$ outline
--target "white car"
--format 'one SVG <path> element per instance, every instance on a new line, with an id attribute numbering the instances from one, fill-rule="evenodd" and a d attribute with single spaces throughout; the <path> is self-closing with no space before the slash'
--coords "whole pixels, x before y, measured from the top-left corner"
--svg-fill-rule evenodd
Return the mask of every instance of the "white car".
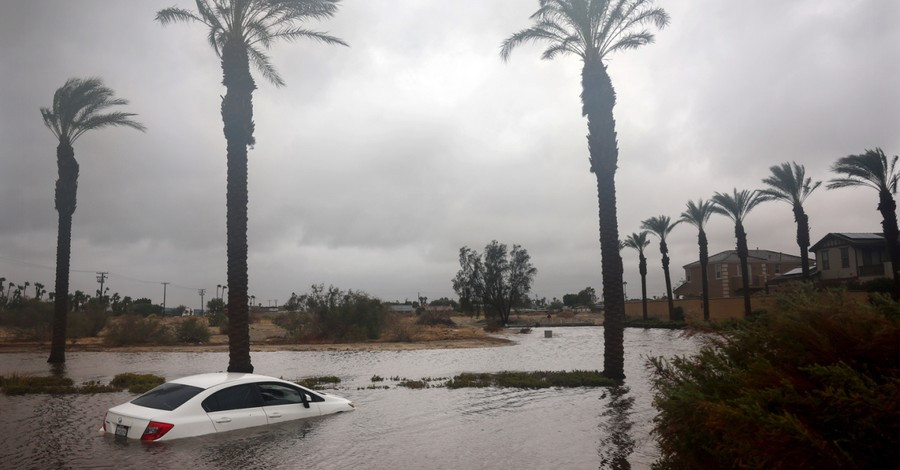
<path id="1" fill-rule="evenodd" d="M 185 377 L 165 383 L 126 403 L 109 409 L 104 418 L 102 431 L 123 438 L 139 439 L 143 441 L 164 441 L 263 425 L 354 410 L 356 406 L 349 400 L 319 391 L 312 391 L 291 382 L 263 375 L 236 373 L 211 373 Z"/>

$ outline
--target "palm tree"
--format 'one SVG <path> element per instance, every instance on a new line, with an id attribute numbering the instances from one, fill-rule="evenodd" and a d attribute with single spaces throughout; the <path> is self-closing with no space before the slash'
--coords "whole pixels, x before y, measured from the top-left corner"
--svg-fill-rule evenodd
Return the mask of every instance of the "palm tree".
<path id="1" fill-rule="evenodd" d="M 57 152 L 58 179 L 55 190 L 55 207 L 58 213 L 58 228 L 54 312 L 52 331 L 51 350 L 48 363 L 65 363 L 65 346 L 68 299 L 72 217 L 75 210 L 79 166 L 74 157 L 73 143 L 86 132 L 107 127 L 123 126 L 145 131 L 145 126 L 131 119 L 136 114 L 117 111 L 104 112 L 110 107 L 128 104 L 127 100 L 116 98 L 112 89 L 105 87 L 99 78 L 78 79 L 73 77 L 55 92 L 51 108 L 40 108 L 44 123 L 58 141 Z"/>
<path id="2" fill-rule="evenodd" d="M 808 217 L 803 208 L 803 204 L 809 195 L 821 185 L 821 181 L 812 182 L 811 178 L 805 176 L 805 167 L 795 162 L 789 163 L 785 162 L 781 164 L 770 167 L 771 175 L 761 181 L 770 187 L 758 191 L 768 198 L 785 202 L 792 206 L 795 221 L 797 225 L 797 231 L 796 240 L 800 248 L 803 279 L 809 280 L 809 269 L 808 248 L 810 244 L 809 234 L 810 230 Z"/>
<path id="3" fill-rule="evenodd" d="M 251 62 L 265 79 L 277 86 L 284 86 L 283 81 L 265 53 L 276 40 L 312 39 L 329 44 L 347 45 L 343 41 L 333 36 L 295 26 L 303 20 L 329 18 L 336 12 L 339 0 L 196 0 L 197 11 L 171 7 L 159 11 L 155 19 L 165 25 L 174 22 L 200 22 L 208 28 L 208 41 L 220 59 L 226 93 L 222 100 L 221 111 L 227 145 L 227 193 L 226 197 L 227 257 L 227 270 L 229 330 L 229 372 L 253 372 L 249 351 L 247 238 L 247 147 L 255 143 L 252 104 L 252 94 L 256 86 L 249 69 Z"/>
<path id="4" fill-rule="evenodd" d="M 604 323 L 604 375 L 619 379 L 624 378 L 624 353 L 623 344 L 624 322 L 623 271 L 621 256 L 618 250 L 619 241 L 616 208 L 615 175 L 618 159 L 618 151 L 614 116 L 615 94 L 604 60 L 614 52 L 637 48 L 652 42 L 655 37 L 648 29 L 639 29 L 650 23 L 661 29 L 669 23 L 669 16 L 662 8 L 652 8 L 653 0 L 539 0 L 539 8 L 531 17 L 533 25 L 512 35 L 502 43 L 501 57 L 507 61 L 513 49 L 524 43 L 542 41 L 549 43 L 541 58 L 549 60 L 561 55 L 574 54 L 582 59 L 582 113 L 588 120 L 588 143 L 591 167 L 597 182 L 605 318 Z"/>
<path id="5" fill-rule="evenodd" d="M 882 226 L 888 254 L 891 261 L 894 288 L 892 294 L 894 300 L 900 300 L 900 248 L 897 217 L 896 212 L 896 203 L 893 196 L 897 190 L 898 180 L 900 176 L 896 167 L 898 156 L 894 156 L 889 163 L 888 158 L 879 147 L 859 155 L 850 155 L 839 159 L 831 168 L 832 172 L 846 174 L 844 178 L 836 178 L 829 181 L 827 188 L 831 189 L 854 186 L 863 186 L 870 187 L 878 191 L 879 197 L 878 211 L 882 214 Z"/>
<path id="6" fill-rule="evenodd" d="M 648 231 L 642 231 L 638 233 L 633 233 L 627 237 L 623 243 L 624 246 L 637 250 L 639 255 L 639 271 L 641 278 L 642 305 L 643 319 L 648 320 L 648 315 L 646 289 L 646 283 L 647 267 L 646 258 L 644 255 L 644 249 L 651 243 L 647 237 Z"/>
<path id="7" fill-rule="evenodd" d="M 669 321 L 675 321 L 673 300 L 669 268 L 668 246 L 667 248 L 666 238 L 680 221 L 672 223 L 671 218 L 662 214 L 660 216 L 652 217 L 642 222 L 641 228 L 647 230 L 660 239 L 660 251 L 662 255 L 662 265 L 664 273 L 668 306 Z"/>
<path id="8" fill-rule="evenodd" d="M 747 242 L 747 235 L 744 229 L 743 221 L 750 211 L 759 204 L 770 198 L 756 190 L 745 190 L 739 191 L 735 188 L 732 195 L 717 192 L 712 198 L 714 205 L 712 210 L 716 213 L 729 217 L 735 224 L 735 234 L 737 241 L 736 247 L 741 266 L 742 286 L 744 299 L 745 317 L 749 317 L 751 313 L 748 260 L 749 252 Z"/>
<path id="9" fill-rule="evenodd" d="M 702 294 L 704 315 L 704 321 L 710 321 L 709 293 L 708 270 L 708 242 L 704 227 L 713 212 L 713 202 L 700 199 L 696 202 L 689 200 L 687 204 L 687 209 L 680 215 L 680 222 L 685 222 L 695 226 L 698 230 L 698 239 L 701 273 Z"/>

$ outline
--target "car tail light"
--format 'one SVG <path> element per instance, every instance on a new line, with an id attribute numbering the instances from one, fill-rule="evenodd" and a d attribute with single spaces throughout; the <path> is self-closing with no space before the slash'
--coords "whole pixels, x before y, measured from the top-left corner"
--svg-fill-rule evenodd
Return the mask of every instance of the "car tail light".
<path id="1" fill-rule="evenodd" d="M 104 416 L 102 424 L 102 428 L 103 432 L 105 432 L 107 431 L 106 424 L 106 419 L 108 415 L 108 412 L 104 414 Z"/>
<path id="2" fill-rule="evenodd" d="M 158 440 L 174 427 L 173 424 L 151 421 L 147 426 L 142 435 L 140 440 L 147 441 L 151 441 Z"/>

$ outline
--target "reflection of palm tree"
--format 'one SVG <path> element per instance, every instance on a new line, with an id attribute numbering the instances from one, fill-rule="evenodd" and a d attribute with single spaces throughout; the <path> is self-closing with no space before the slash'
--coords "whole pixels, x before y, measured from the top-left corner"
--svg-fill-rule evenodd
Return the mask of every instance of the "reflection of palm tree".
<path id="1" fill-rule="evenodd" d="M 539 0 L 539 10 L 531 16 L 535 25 L 514 34 L 504 41 L 501 51 L 502 59 L 508 59 L 513 49 L 525 42 L 544 41 L 550 45 L 542 55 L 542 59 L 552 59 L 559 55 L 574 54 L 582 59 L 582 113 L 588 120 L 588 141 L 591 169 L 597 179 L 604 309 L 604 374 L 613 378 L 624 378 L 624 353 L 623 344 L 624 320 L 623 269 L 620 255 L 615 193 L 615 175 L 618 159 L 618 153 L 614 115 L 615 93 L 603 59 L 617 51 L 637 48 L 653 41 L 654 37 L 648 30 L 634 30 L 647 24 L 654 24 L 658 29 L 666 26 L 670 18 L 662 8 L 652 8 L 652 0 Z"/>
<path id="2" fill-rule="evenodd" d="M 859 155 L 851 155 L 841 158 L 832 166 L 831 170 L 836 173 L 843 173 L 846 177 L 831 179 L 826 187 L 831 189 L 854 186 L 864 186 L 874 188 L 879 194 L 879 203 L 877 208 L 882 215 L 882 226 L 888 254 L 891 262 L 894 285 L 892 295 L 894 300 L 900 300 L 900 246 L 898 224 L 896 213 L 896 203 L 893 196 L 897 190 L 898 180 L 900 176 L 896 167 L 898 156 L 894 156 L 889 163 L 887 157 L 879 147 Z"/>
<path id="3" fill-rule="evenodd" d="M 713 205 L 712 201 L 704 201 L 700 199 L 696 202 L 689 200 L 687 204 L 687 208 L 681 215 L 680 221 L 688 223 L 698 228 L 698 241 L 701 272 L 702 296 L 703 302 L 704 320 L 708 322 L 710 318 L 709 297 L 708 268 L 708 241 L 704 228 L 705 224 L 713 213 Z"/>
<path id="4" fill-rule="evenodd" d="M 116 111 L 100 114 L 110 107 L 127 104 L 126 100 L 114 97 L 113 91 L 103 85 L 99 78 L 84 79 L 70 79 L 54 93 L 52 108 L 40 108 L 44 123 L 58 140 L 57 153 L 58 178 L 55 191 L 55 207 L 58 213 L 58 227 L 54 313 L 50 356 L 47 362 L 56 363 L 65 362 L 65 347 L 68 301 L 72 217 L 76 207 L 77 181 L 80 167 L 74 157 L 73 143 L 87 131 L 113 126 L 124 126 L 144 131 L 143 125 L 131 119 L 135 114 Z"/>
<path id="5" fill-rule="evenodd" d="M 602 414 L 601 431 L 602 439 L 598 450 L 601 462 L 600 469 L 626 470 L 631 468 L 627 459 L 634 451 L 635 441 L 630 432 L 634 424 L 630 418 L 634 402 L 634 397 L 630 396 L 628 387 L 622 386 L 608 388 L 609 400 Z"/>
<path id="6" fill-rule="evenodd" d="M 662 264 L 665 280 L 669 320 L 674 322 L 674 308 L 669 268 L 669 259 L 666 238 L 669 234 L 679 222 L 672 223 L 671 218 L 664 215 L 649 218 L 642 222 L 641 228 L 645 229 L 660 239 L 660 244 L 659 246 L 662 257 Z"/>
<path id="7" fill-rule="evenodd" d="M 644 254 L 644 249 L 648 246 L 650 242 L 647 237 L 648 231 L 642 231 L 638 233 L 633 233 L 626 238 L 623 243 L 624 246 L 637 250 L 639 255 L 639 271 L 641 279 L 641 289 L 642 305 L 643 319 L 647 321 L 648 317 L 646 287 L 646 283 L 647 267 L 646 258 Z"/>
<path id="8" fill-rule="evenodd" d="M 752 209 L 762 202 L 767 201 L 768 197 L 755 190 L 751 191 L 747 190 L 739 191 L 734 189 L 732 195 L 717 192 L 712 198 L 714 204 L 713 211 L 728 217 L 735 223 L 735 234 L 737 242 L 737 252 L 741 267 L 742 287 L 744 299 L 745 317 L 750 316 L 751 312 L 748 259 L 749 253 L 747 242 L 747 235 L 744 229 L 743 220 Z"/>
<path id="9" fill-rule="evenodd" d="M 229 332 L 229 372 L 253 372 L 250 357 L 247 248 L 247 147 L 255 144 L 252 105 L 252 93 L 256 86 L 250 72 L 251 61 L 267 80 L 280 87 L 284 84 L 264 52 L 278 39 L 293 40 L 307 38 L 331 44 L 347 45 L 338 38 L 294 26 L 304 20 L 332 17 L 337 8 L 337 0 L 214 0 L 213 5 L 207 0 L 196 0 L 198 12 L 174 7 L 159 10 L 156 19 L 163 24 L 175 22 L 200 22 L 209 28 L 208 40 L 220 58 L 226 92 L 222 100 L 221 110 L 227 147 L 227 193 L 226 197 L 227 255 L 227 283 L 232 288 L 228 300 Z"/>
<path id="10" fill-rule="evenodd" d="M 760 193 L 774 200 L 778 200 L 791 204 L 797 226 L 796 240 L 800 249 L 803 280 L 809 280 L 809 271 L 808 248 L 810 244 L 809 231 L 809 220 L 803 208 L 803 204 L 808 196 L 821 185 L 821 181 L 812 182 L 811 178 L 805 176 L 805 167 L 794 162 L 790 163 L 785 162 L 780 165 L 770 167 L 771 175 L 761 181 L 769 187 L 760 191 Z"/>

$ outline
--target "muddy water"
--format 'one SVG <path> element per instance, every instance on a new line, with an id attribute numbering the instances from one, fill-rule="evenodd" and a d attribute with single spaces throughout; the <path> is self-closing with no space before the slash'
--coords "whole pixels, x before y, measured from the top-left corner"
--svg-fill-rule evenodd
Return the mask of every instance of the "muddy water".
<path id="1" fill-rule="evenodd" d="M 356 412 L 153 445 L 118 442 L 97 432 L 106 409 L 134 398 L 128 392 L 79 396 L 52 396 L 0 397 L 0 468 L 175 468 L 186 469 L 221 468 L 426 469 L 544 469 L 649 468 L 657 453 L 650 432 L 654 415 L 645 357 L 689 354 L 697 349 L 697 340 L 682 338 L 674 331 L 626 329 L 626 386 L 618 389 L 555 389 L 534 391 L 506 389 L 405 389 L 388 380 L 389 389 L 368 389 L 373 375 L 414 379 L 451 376 L 466 371 L 601 369 L 602 365 L 602 327 L 556 328 L 548 339 L 540 328 L 527 335 L 508 335 L 516 344 L 504 347 L 452 350 L 331 352 L 281 352 L 253 353 L 252 358 L 257 373 L 290 379 L 316 375 L 336 375 L 343 380 L 334 392 L 356 402 Z M 227 353 L 69 353 L 65 373 L 76 381 L 107 380 L 119 372 L 155 373 L 170 378 L 225 369 Z M 50 374 L 43 354 L 0 354 L 0 374 Z"/>

